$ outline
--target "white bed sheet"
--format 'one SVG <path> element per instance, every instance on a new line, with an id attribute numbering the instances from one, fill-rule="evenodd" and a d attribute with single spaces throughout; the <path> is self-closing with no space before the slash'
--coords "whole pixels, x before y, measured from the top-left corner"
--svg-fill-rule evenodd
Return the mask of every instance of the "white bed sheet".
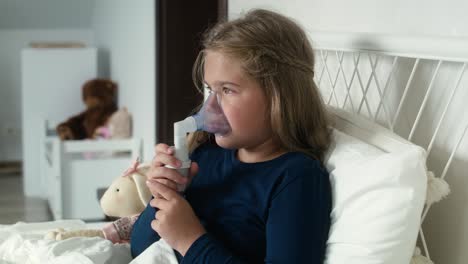
<path id="1" fill-rule="evenodd" d="M 10 264 L 14 263 L 29 264 L 49 263 L 54 264 L 70 263 L 83 264 L 126 264 L 130 263 L 135 264 L 143 263 L 174 264 L 178 263 L 170 246 L 162 240 L 155 243 L 144 252 L 137 258 L 132 260 L 128 244 L 113 244 L 108 240 L 100 238 L 89 238 L 81 237 L 73 238 L 61 241 L 55 241 L 44 239 L 44 235 L 50 231 L 59 228 L 63 228 L 68 230 L 85 229 L 93 229 L 102 227 L 105 223 L 95 223 L 87 224 L 80 220 L 63 220 L 38 223 L 27 223 L 19 222 L 13 225 L 0 225 L 0 264 Z"/>

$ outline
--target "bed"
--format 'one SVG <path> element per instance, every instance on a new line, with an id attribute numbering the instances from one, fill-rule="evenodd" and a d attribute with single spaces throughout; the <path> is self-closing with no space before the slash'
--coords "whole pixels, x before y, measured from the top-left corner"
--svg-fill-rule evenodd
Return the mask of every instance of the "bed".
<path id="1" fill-rule="evenodd" d="M 467 106 L 462 100 L 468 96 L 468 90 L 461 88 L 467 84 L 466 64 L 468 55 L 464 49 L 468 44 L 465 40 L 451 39 L 418 39 L 405 36 L 389 36 L 362 34 L 331 34 L 320 32 L 310 32 L 316 53 L 316 67 L 314 76 L 332 116 L 334 129 L 334 144 L 327 153 L 326 165 L 330 173 L 334 196 L 332 216 L 332 226 L 328 243 L 326 264 L 366 264 L 375 263 L 392 264 L 411 263 L 432 263 L 428 242 L 423 228 L 431 206 L 449 194 L 450 188 L 445 180 L 455 156 L 466 139 L 467 121 L 459 120 L 459 110 L 467 112 Z M 124 262 L 128 262 L 128 246 L 113 245 L 98 239 L 94 241 L 108 244 L 101 247 L 111 254 L 100 258 L 93 255 L 96 244 L 82 242 L 68 248 L 67 254 L 82 257 L 79 263 L 108 263 L 116 256 Z M 53 227 L 67 225 L 71 228 L 87 226 L 82 222 L 51 222 L 39 227 L 35 224 L 22 224 L 20 232 L 10 226 L 1 227 L 5 235 L 0 242 L 0 256 L 5 259 L 5 248 L 12 248 L 6 243 L 9 237 L 21 234 L 25 240 L 41 241 L 24 235 L 43 233 Z M 173 253 L 163 241 L 159 241 L 131 263 L 175 263 Z M 55 246 L 47 244 L 43 252 L 62 252 L 51 250 Z M 21 263 L 37 263 L 39 256 Z M 151 262 L 149 256 L 158 255 L 158 260 Z M 53 255 L 51 261 L 63 257 Z M 445 49 L 438 49 L 441 44 Z M 90 249 L 82 245 L 89 245 Z"/>
<path id="2" fill-rule="evenodd" d="M 80 220 L 58 220 L 56 221 L 37 223 L 25 223 L 19 222 L 13 225 L 0 225 L 0 263 L 5 264 L 15 263 L 28 264 L 67 264 L 71 263 L 88 264 L 94 263 L 119 264 L 126 264 L 130 263 L 135 264 L 153 263 L 168 264 L 177 264 L 177 260 L 172 250 L 168 244 L 161 240 L 154 244 L 137 258 L 132 260 L 128 244 L 112 244 L 110 241 L 99 238 L 92 238 L 78 237 L 60 241 L 54 241 L 43 238 L 49 231 L 59 228 L 66 228 L 67 230 L 90 229 L 95 229 L 100 228 L 107 222 L 87 223 Z"/>
<path id="3" fill-rule="evenodd" d="M 363 116 L 367 120 L 379 125 L 391 134 L 405 140 L 409 144 L 421 147 L 424 151 L 427 182 L 427 191 L 418 229 L 418 242 L 413 254 L 413 263 L 432 263 L 429 244 L 424 231 L 425 228 L 441 228 L 440 212 L 438 221 L 427 225 L 430 218 L 429 211 L 433 204 L 438 202 L 450 193 L 450 187 L 445 180 L 447 176 L 458 178 L 466 168 L 463 164 L 464 157 L 463 146 L 466 142 L 466 133 L 468 126 L 468 120 L 464 116 L 468 111 L 465 101 L 468 95 L 468 76 L 466 69 L 468 58 L 467 46 L 468 42 L 467 38 L 436 38 L 357 33 L 341 33 L 309 32 L 316 50 L 316 59 L 315 80 L 322 92 L 323 97 L 327 105 L 344 110 L 348 116 Z M 377 137 L 379 129 L 371 129 L 373 133 L 363 133 L 354 128 L 346 127 L 346 132 L 376 146 L 384 147 L 393 144 L 395 140 L 387 138 L 382 140 Z M 390 253 L 396 256 L 409 249 L 400 248 Z M 355 119 L 352 123 L 362 127 L 371 127 Z M 360 262 L 346 261 L 346 263 L 373 263 L 370 258 Z M 438 241 L 437 232 L 432 232 L 432 242 Z M 390 260 L 376 263 L 405 263 Z M 447 243 L 446 248 L 452 247 Z"/>

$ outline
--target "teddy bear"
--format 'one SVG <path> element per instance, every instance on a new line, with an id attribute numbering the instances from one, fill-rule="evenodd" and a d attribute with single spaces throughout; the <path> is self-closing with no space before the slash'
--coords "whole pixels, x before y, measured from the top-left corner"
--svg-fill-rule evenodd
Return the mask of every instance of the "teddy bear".
<path id="1" fill-rule="evenodd" d="M 92 138 L 94 135 L 97 128 L 105 124 L 109 118 L 117 109 L 116 99 L 117 93 L 117 85 L 113 81 L 106 79 L 101 79 L 97 78 L 87 81 L 82 87 L 82 100 L 86 106 L 86 110 L 78 114 L 59 124 L 56 129 L 59 138 L 63 140 L 72 140 Z"/>
<path id="2" fill-rule="evenodd" d="M 104 125 L 97 128 L 94 133 L 93 138 L 100 139 L 123 139 L 131 137 L 132 121 L 131 116 L 126 107 L 122 107 L 122 108 L 112 114 Z"/>
<path id="3" fill-rule="evenodd" d="M 101 229 L 74 230 L 68 231 L 61 229 L 55 230 L 50 232 L 45 235 L 45 239 L 62 240 L 73 237 L 101 237 L 109 240 L 114 243 L 124 243 L 129 242 L 132 228 L 139 215 L 143 211 L 150 200 L 152 195 L 149 189 L 146 185 L 146 173 L 149 169 L 149 165 L 143 164 L 140 165 L 138 158 L 130 168 L 125 171 L 123 175 L 117 178 L 109 187 L 101 198 L 100 203 L 104 213 L 108 216 L 120 218 L 107 224 Z"/>

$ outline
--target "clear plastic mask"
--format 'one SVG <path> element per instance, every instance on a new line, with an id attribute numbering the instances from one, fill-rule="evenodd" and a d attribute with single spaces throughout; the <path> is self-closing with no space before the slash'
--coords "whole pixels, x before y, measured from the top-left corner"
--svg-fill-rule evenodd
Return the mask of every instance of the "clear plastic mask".
<path id="1" fill-rule="evenodd" d="M 211 133 L 222 136 L 227 134 L 231 132 L 231 128 L 225 116 L 222 108 L 220 104 L 219 96 L 216 92 L 212 92 L 205 101 L 201 109 L 198 113 L 193 116 L 196 121 L 198 130 L 202 130 Z"/>

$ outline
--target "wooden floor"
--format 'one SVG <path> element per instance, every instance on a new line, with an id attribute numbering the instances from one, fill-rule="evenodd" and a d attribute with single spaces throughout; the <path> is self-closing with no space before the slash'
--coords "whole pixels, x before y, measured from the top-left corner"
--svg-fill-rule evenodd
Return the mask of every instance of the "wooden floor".
<path id="1" fill-rule="evenodd" d="M 47 203 L 45 200 L 36 198 L 27 198 L 23 196 L 23 190 L 21 174 L 15 173 L 0 173 L 0 224 L 12 224 L 19 221 L 28 222 L 39 222 L 52 220 L 52 217 L 49 211 Z"/>

